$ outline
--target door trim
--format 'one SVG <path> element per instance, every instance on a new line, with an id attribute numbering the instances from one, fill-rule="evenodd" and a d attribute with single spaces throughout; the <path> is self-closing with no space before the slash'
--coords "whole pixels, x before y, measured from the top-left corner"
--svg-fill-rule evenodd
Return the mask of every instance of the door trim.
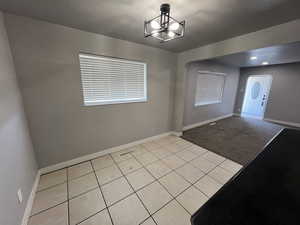
<path id="1" fill-rule="evenodd" d="M 273 76 L 269 74 L 264 74 L 260 75 L 249 75 L 246 82 L 246 86 L 244 92 L 243 101 L 241 109 L 241 114 L 240 112 L 241 117 L 248 117 L 263 120 L 265 117 L 265 113 L 267 106 L 269 98 L 269 96 L 273 80 Z M 243 108 L 243 107 L 245 103 L 245 98 L 248 85 L 249 78 L 251 78 L 252 77 L 270 77 L 270 84 L 267 89 L 267 94 L 265 104 L 263 110 L 262 116 L 261 117 L 257 116 L 250 115 L 242 112 Z"/>

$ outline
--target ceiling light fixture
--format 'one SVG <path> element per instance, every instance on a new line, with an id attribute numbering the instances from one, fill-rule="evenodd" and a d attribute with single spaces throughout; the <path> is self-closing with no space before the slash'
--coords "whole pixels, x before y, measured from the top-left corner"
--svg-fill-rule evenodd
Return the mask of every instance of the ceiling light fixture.
<path id="1" fill-rule="evenodd" d="M 255 56 L 250 57 L 251 60 L 256 60 L 258 58 Z"/>
<path id="2" fill-rule="evenodd" d="M 261 65 L 268 65 L 270 63 L 266 61 L 265 61 L 261 63 L 263 64 Z"/>
<path id="3" fill-rule="evenodd" d="M 166 42 L 172 40 L 183 37 L 184 36 L 185 26 L 185 21 L 183 21 L 179 22 L 170 16 L 170 5 L 168 4 L 162 4 L 160 8 L 161 14 L 158 16 L 150 20 L 144 22 L 144 35 L 146 38 L 149 37 L 153 37 L 158 39 L 162 42 Z"/>

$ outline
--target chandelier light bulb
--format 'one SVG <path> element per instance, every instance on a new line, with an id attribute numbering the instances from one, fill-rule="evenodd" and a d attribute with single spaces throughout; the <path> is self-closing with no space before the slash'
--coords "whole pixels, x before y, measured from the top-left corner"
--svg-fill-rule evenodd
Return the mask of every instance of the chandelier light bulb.
<path id="1" fill-rule="evenodd" d="M 171 31 L 169 31 L 168 34 L 168 36 L 172 38 L 173 37 L 175 36 L 175 33 Z"/>
<path id="2" fill-rule="evenodd" d="M 179 27 L 179 23 L 175 22 L 171 24 L 169 28 L 169 29 L 174 31 L 178 29 Z"/>
<path id="3" fill-rule="evenodd" d="M 160 26 L 158 22 L 154 20 L 152 21 L 151 22 L 151 27 L 154 29 L 160 29 Z"/>

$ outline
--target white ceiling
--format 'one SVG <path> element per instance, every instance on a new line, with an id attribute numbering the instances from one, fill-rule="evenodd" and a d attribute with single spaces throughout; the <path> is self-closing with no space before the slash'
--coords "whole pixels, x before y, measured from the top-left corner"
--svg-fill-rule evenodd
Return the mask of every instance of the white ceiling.
<path id="1" fill-rule="evenodd" d="M 296 42 L 298 43 L 293 43 L 284 45 L 262 48 L 240 53 L 224 56 L 214 59 L 223 64 L 229 65 L 237 67 L 246 67 L 263 66 L 261 62 L 267 62 L 271 65 L 289 63 L 300 62 L 300 42 Z M 257 59 L 251 61 L 251 57 L 256 57 Z"/>
<path id="2" fill-rule="evenodd" d="M 197 0 L 170 0 L 166 2 L 171 4 L 171 15 L 179 20 L 186 20 L 186 34 L 184 38 L 165 43 L 161 43 L 152 39 L 145 39 L 143 35 L 143 23 L 145 19 L 150 19 L 159 14 L 159 10 L 160 4 L 165 2 L 158 0 L 0 0 L 0 9 L 12 13 L 39 19 L 75 28 L 135 42 L 149 45 L 173 51 L 178 52 L 226 39 L 275 25 L 283 23 L 299 18 L 300 0 Z"/>

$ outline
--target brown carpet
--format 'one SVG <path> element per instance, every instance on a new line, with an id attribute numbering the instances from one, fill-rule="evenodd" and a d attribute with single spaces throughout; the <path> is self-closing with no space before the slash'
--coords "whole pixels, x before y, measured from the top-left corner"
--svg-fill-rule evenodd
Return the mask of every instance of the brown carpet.
<path id="1" fill-rule="evenodd" d="M 206 125 L 188 130 L 184 132 L 182 138 L 192 142 L 198 145 L 230 159 L 243 165 L 245 165 L 254 159 L 256 155 L 260 153 L 265 145 L 284 127 L 280 125 L 271 123 L 264 121 L 255 119 L 235 117 L 236 116 L 217 121 L 215 125 Z"/>

